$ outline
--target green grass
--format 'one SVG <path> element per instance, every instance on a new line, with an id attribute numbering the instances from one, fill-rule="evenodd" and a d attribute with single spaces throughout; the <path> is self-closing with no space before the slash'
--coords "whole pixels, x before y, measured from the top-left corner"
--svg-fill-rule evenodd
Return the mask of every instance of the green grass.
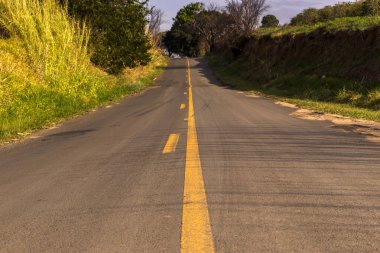
<path id="1" fill-rule="evenodd" d="M 301 108 L 309 109 L 321 112 L 336 114 L 353 118 L 358 119 L 362 119 L 375 121 L 380 122 L 380 110 L 372 110 L 364 108 L 360 108 L 350 104 L 346 104 L 329 102 L 316 101 L 307 99 L 293 99 L 281 97 L 278 97 L 278 99 L 294 104 Z"/>
<path id="2" fill-rule="evenodd" d="M 142 91 L 162 71 L 162 67 L 166 65 L 167 59 L 157 50 L 152 51 L 153 61 L 147 66 L 125 71 L 124 75 L 116 76 L 111 76 L 91 65 L 87 42 L 90 36 L 87 27 L 69 18 L 67 11 L 59 6 L 54 0 L 23 0 L 0 0 L 0 23 L 10 31 L 11 39 L 0 39 L 0 143 L 13 139 L 19 138 L 39 129 L 50 126 L 65 119 L 88 111 L 96 107 L 111 103 L 124 97 Z"/>
<path id="3" fill-rule="evenodd" d="M 329 55 L 312 55 L 310 48 L 316 46 L 315 41 L 307 45 L 303 44 L 302 47 L 310 56 L 300 54 L 292 56 L 286 55 L 273 55 L 267 56 L 244 55 L 234 60 L 227 60 L 228 54 L 210 57 L 209 64 L 221 81 L 242 90 L 258 92 L 274 98 L 292 103 L 305 108 L 357 118 L 380 121 L 380 84 L 375 82 L 364 82 L 339 78 L 333 76 L 346 76 L 339 73 L 349 70 L 354 71 L 377 61 L 375 52 L 350 57 L 351 50 L 342 51 L 338 48 Z M 318 31 L 318 33 L 344 31 L 349 32 L 359 30 L 365 30 L 373 27 L 380 26 L 380 17 L 350 17 L 348 18 L 341 18 L 325 22 L 302 26 L 287 26 L 272 28 L 262 28 L 255 31 L 254 35 L 258 40 L 265 36 L 278 37 L 289 35 L 306 34 Z M 270 50 L 263 45 L 263 50 Z"/>
<path id="4" fill-rule="evenodd" d="M 290 25 L 278 27 L 270 28 L 262 28 L 258 29 L 254 32 L 254 36 L 266 36 L 277 37 L 285 35 L 289 35 L 304 34 L 310 33 L 320 29 L 327 31 L 338 31 L 351 30 L 349 31 L 358 30 L 365 30 L 371 27 L 380 26 L 380 17 L 375 17 L 372 16 L 368 17 L 352 17 L 340 18 L 324 22 L 322 22 L 310 25 L 298 26 L 290 26 Z"/>
<path id="5" fill-rule="evenodd" d="M 273 80 L 266 82 L 254 81 L 243 78 L 241 74 L 243 67 L 238 63 L 231 64 L 226 62 L 222 57 L 210 57 L 208 60 L 210 66 L 220 81 L 237 89 L 248 91 L 252 91 L 277 99 L 291 103 L 304 108 L 361 119 L 371 120 L 380 122 L 380 85 L 375 83 L 369 84 L 364 84 L 350 80 L 345 80 L 334 78 L 313 76 L 307 75 L 291 74 L 280 76 Z"/>
<path id="6" fill-rule="evenodd" d="M 34 83 L 28 79 L 21 78 L 17 75 L 5 74 L 7 75 L 0 74 L 0 95 L 1 99 L 0 118 L 0 143 L 13 139 L 17 139 L 35 131 L 55 124 L 67 118 L 84 113 L 94 108 L 115 102 L 126 96 L 140 92 L 147 86 L 152 83 L 153 79 L 159 75 L 166 64 L 166 58 L 160 56 L 155 62 L 141 69 L 135 70 L 137 76 L 132 79 L 128 76 L 123 75 L 119 76 L 110 76 L 94 69 L 90 84 L 85 83 L 77 87 L 75 91 L 69 90 L 63 90 L 58 87 L 51 87 Z"/>

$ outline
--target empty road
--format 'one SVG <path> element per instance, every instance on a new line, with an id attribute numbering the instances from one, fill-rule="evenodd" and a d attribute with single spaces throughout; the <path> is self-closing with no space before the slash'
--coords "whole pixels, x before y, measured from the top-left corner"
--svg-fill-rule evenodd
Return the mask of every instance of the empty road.
<path id="1" fill-rule="evenodd" d="M 264 98 L 250 97 L 240 92 L 219 86 L 202 60 L 173 59 L 163 74 L 150 89 L 138 96 L 127 98 L 118 104 L 69 121 L 58 128 L 40 132 L 25 141 L 0 148 L 0 252 L 124 252 L 332 252 L 380 252 L 380 145 L 368 141 L 359 134 L 346 131 L 326 121 L 308 121 L 291 116 L 293 109 L 281 107 Z"/>

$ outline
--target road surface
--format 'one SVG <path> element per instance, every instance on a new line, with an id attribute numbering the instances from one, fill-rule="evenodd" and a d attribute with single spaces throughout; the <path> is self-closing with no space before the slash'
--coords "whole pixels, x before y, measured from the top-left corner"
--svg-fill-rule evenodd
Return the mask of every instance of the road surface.
<path id="1" fill-rule="evenodd" d="M 26 141 L 0 149 L 0 252 L 229 252 L 380 252 L 380 145 L 369 142 L 359 134 L 346 131 L 328 122 L 302 120 L 291 116 L 292 109 L 281 107 L 264 98 L 254 98 L 219 85 L 202 61 L 191 59 L 188 67 L 186 59 L 175 59 L 151 89 L 139 96 L 129 98 L 118 104 L 70 121 L 59 128 L 41 132 Z"/>

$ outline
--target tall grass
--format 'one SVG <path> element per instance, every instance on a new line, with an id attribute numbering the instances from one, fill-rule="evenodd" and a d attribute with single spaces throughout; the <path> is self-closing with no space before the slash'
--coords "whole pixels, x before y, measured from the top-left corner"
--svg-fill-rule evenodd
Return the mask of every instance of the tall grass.
<path id="1" fill-rule="evenodd" d="M 111 76 L 91 64 L 88 43 L 90 35 L 86 26 L 70 18 L 66 9 L 61 7 L 55 0 L 0 0 L 0 25 L 6 28 L 10 34 L 10 38 L 0 38 L 0 143 L 10 139 L 17 138 L 35 130 L 51 125 L 65 118 L 85 112 L 95 107 L 109 103 L 130 94 L 138 92 L 152 81 L 162 69 L 159 67 L 166 64 L 166 59 L 158 52 L 152 52 L 154 61 L 143 68 L 126 70 L 126 76 Z"/>
<path id="2" fill-rule="evenodd" d="M 10 31 L 12 37 L 17 39 L 21 43 L 21 47 L 25 50 L 28 64 L 33 69 L 40 79 L 47 81 L 47 84 L 68 88 L 82 82 L 87 76 L 90 63 L 89 53 L 87 47 L 89 36 L 89 32 L 87 28 L 74 20 L 70 19 L 66 9 L 60 7 L 55 0 L 0 0 L 0 24 Z"/>

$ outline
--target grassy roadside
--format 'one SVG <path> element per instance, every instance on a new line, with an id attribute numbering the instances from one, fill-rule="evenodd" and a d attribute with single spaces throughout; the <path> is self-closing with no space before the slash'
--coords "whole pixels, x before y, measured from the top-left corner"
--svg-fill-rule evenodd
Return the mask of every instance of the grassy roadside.
<path id="1" fill-rule="evenodd" d="M 278 37 L 286 35 L 307 34 L 321 29 L 327 31 L 346 31 L 365 30 L 372 27 L 380 26 L 380 17 L 375 16 L 370 16 L 366 17 L 351 17 L 339 18 L 331 20 L 325 22 L 321 22 L 310 25 L 294 26 L 289 25 L 270 28 L 261 28 L 256 30 L 253 35 L 260 37 L 265 36 Z"/>
<path id="2" fill-rule="evenodd" d="M 274 80 L 262 83 L 258 81 L 250 81 L 241 77 L 241 70 L 245 68 L 238 63 L 228 63 L 221 57 L 214 57 L 207 58 L 209 65 L 214 73 L 220 81 L 233 87 L 240 90 L 256 92 L 266 96 L 291 103 L 303 108 L 361 119 L 371 120 L 380 122 L 380 88 L 378 84 L 373 84 L 361 85 L 354 81 L 320 77 L 316 76 L 288 75 L 279 77 Z"/>
<path id="3" fill-rule="evenodd" d="M 139 92 L 152 82 L 161 71 L 168 61 L 159 50 L 151 49 L 152 61 L 146 66 L 133 69 L 128 69 L 121 75 L 117 76 L 109 75 L 93 65 L 90 60 L 91 54 L 88 49 L 88 44 L 90 33 L 86 26 L 69 17 L 67 10 L 63 8 L 54 0 L 0 0 L 0 27 L 7 30 L 9 36 L 0 36 L 0 143 L 15 139 L 19 139 L 32 132 L 103 105 L 111 103 L 129 95 Z"/>
<path id="4" fill-rule="evenodd" d="M 115 76 L 108 75 L 97 69 L 93 68 L 91 77 L 88 81 L 90 85 L 85 84 L 73 90 L 63 90 L 42 85 L 39 83 L 33 83 L 31 79 L 26 80 L 14 75 L 0 75 L 0 90 L 2 97 L 0 111 L 0 143 L 22 138 L 36 131 L 53 125 L 71 117 L 85 113 L 95 108 L 116 102 L 123 98 L 140 92 L 152 83 L 155 78 L 162 72 L 167 63 L 167 58 L 157 52 L 154 57 L 156 59 L 146 66 L 131 70 L 126 70 L 126 74 Z M 129 73 L 133 73 L 133 75 L 126 75 Z"/>

